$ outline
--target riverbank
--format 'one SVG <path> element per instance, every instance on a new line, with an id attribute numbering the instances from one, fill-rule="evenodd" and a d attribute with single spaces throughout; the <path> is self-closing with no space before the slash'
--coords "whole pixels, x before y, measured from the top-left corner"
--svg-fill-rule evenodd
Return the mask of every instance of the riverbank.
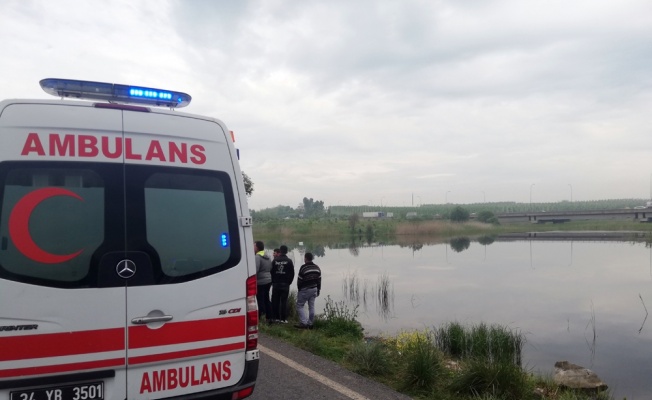
<path id="1" fill-rule="evenodd" d="M 552 378 L 536 376 L 521 367 L 521 350 L 525 339 L 521 333 L 505 327 L 481 323 L 472 326 L 450 323 L 436 329 L 405 332 L 395 336 L 365 338 L 363 328 L 357 321 L 357 308 L 351 309 L 343 303 L 336 303 L 328 298 L 324 313 L 316 320 L 313 330 L 300 330 L 292 327 L 297 317 L 293 306 L 291 312 L 293 319 L 290 324 L 261 325 L 261 332 L 280 338 L 298 347 L 335 362 L 352 371 L 382 383 L 400 392 L 418 399 L 447 400 L 533 400 L 537 399 L 554 400 L 614 400 L 609 392 L 587 393 L 562 388 L 553 382 Z M 292 298 L 289 305 L 295 304 Z"/>
<path id="2" fill-rule="evenodd" d="M 411 220 L 374 219 L 362 220 L 352 229 L 350 221 L 334 219 L 315 220 L 307 219 L 293 219 L 289 220 L 277 220 L 253 224 L 253 234 L 257 239 L 279 241 L 318 239 L 328 240 L 337 239 L 352 239 L 366 242 L 389 240 L 400 242 L 412 241 L 416 238 L 428 241 L 437 241 L 446 238 L 464 236 L 492 236 L 538 232 L 640 232 L 645 234 L 649 237 L 652 233 L 652 223 L 643 223 L 631 221 L 579 221 L 556 224 L 542 224 L 520 223 L 499 225 L 482 223 L 474 221 L 459 223 L 442 220 L 431 220 L 425 221 Z"/>

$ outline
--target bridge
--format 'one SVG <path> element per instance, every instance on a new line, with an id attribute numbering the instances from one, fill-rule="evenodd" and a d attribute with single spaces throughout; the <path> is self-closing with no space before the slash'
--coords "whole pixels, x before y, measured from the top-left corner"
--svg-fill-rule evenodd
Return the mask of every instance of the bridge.
<path id="1" fill-rule="evenodd" d="M 627 209 L 605 210 L 579 211 L 550 211 L 495 214 L 500 223 L 536 223 L 540 224 L 549 223 L 561 223 L 573 221 L 602 220 L 616 220 L 621 221 L 625 220 L 643 222 L 652 222 L 652 208 L 645 208 L 643 209 Z"/>

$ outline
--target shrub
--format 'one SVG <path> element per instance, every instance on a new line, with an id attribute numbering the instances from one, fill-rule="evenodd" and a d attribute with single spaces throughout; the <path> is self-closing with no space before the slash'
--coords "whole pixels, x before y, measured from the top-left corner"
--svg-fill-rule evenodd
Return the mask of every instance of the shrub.
<path id="1" fill-rule="evenodd" d="M 383 343 L 377 340 L 369 341 L 365 341 L 357 343 L 353 346 L 347 356 L 347 360 L 351 363 L 354 371 L 366 375 L 377 376 L 391 374 L 393 364 L 388 349 Z"/>
<path id="2" fill-rule="evenodd" d="M 435 336 L 437 346 L 440 350 L 454 358 L 461 358 L 467 353 L 466 338 L 466 330 L 460 323 L 452 322 L 438 329 Z"/>
<path id="3" fill-rule="evenodd" d="M 526 373 L 522 371 L 520 367 L 510 362 L 489 362 L 479 359 L 472 359 L 466 363 L 462 370 L 453 380 L 451 387 L 452 390 L 461 394 L 477 396 L 485 396 L 490 395 L 497 396 L 503 400 L 520 400 L 530 397 L 533 390 L 531 382 L 529 381 Z"/>
<path id="4" fill-rule="evenodd" d="M 363 336 L 363 329 L 361 325 L 357 320 L 357 311 L 359 306 L 357 305 L 350 309 L 343 301 L 335 302 L 327 295 L 324 313 L 315 318 L 314 326 L 316 329 L 323 330 L 324 334 L 331 337 L 346 335 L 361 339 Z"/>
<path id="5" fill-rule="evenodd" d="M 469 220 L 470 215 L 469 211 L 460 206 L 457 206 L 451 211 L 450 216 L 450 220 L 454 222 L 464 222 Z"/>
<path id="6" fill-rule="evenodd" d="M 486 223 L 498 225 L 499 223 L 498 219 L 497 218 L 494 214 L 493 212 L 484 210 L 486 211 L 480 211 L 477 215 L 477 220 L 481 222 Z"/>
<path id="7" fill-rule="evenodd" d="M 401 367 L 401 384 L 405 390 L 420 392 L 429 392 L 433 390 L 437 384 L 446 377 L 448 373 L 444 365 L 443 356 L 433 342 L 431 332 L 426 331 L 422 332 L 415 331 L 401 334 L 397 336 L 395 344 L 400 357 Z"/>

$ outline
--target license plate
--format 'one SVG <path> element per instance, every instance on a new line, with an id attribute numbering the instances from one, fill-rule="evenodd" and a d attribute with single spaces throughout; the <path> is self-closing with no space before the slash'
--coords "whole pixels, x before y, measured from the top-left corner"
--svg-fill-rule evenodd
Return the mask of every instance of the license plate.
<path id="1" fill-rule="evenodd" d="M 92 382 L 89 383 L 61 386 L 10 392 L 10 400 L 104 400 L 103 382 Z"/>

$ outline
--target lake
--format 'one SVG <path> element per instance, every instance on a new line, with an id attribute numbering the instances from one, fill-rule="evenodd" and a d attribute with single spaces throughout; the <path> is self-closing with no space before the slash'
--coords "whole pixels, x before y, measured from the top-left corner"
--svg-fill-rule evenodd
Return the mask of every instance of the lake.
<path id="1" fill-rule="evenodd" d="M 290 255 L 299 266 L 304 251 L 313 251 L 323 274 L 322 295 L 317 302 L 317 312 L 323 310 L 326 294 L 336 301 L 344 301 L 350 308 L 359 303 L 358 316 L 368 335 L 393 334 L 401 331 L 437 327 L 443 323 L 456 321 L 470 326 L 482 322 L 502 325 L 524 333 L 527 341 L 523 352 L 524 368 L 540 375 L 553 376 L 555 361 L 566 360 L 593 370 L 606 382 L 617 399 L 652 399 L 652 317 L 648 318 L 648 306 L 652 311 L 652 248 L 641 239 L 623 240 L 604 238 L 555 239 L 554 238 L 512 238 L 480 241 L 458 238 L 446 243 L 400 245 L 309 245 L 294 247 Z M 378 302 L 378 291 L 383 286 L 388 294 L 389 303 Z"/>

